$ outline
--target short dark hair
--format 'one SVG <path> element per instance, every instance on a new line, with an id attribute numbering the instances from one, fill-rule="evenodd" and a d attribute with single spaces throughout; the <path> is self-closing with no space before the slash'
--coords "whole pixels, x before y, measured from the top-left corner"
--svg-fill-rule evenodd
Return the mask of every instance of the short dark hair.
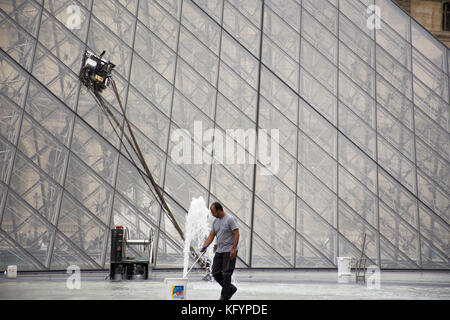
<path id="1" fill-rule="evenodd" d="M 217 212 L 218 211 L 223 211 L 223 209 L 222 205 L 218 202 L 215 202 L 211 204 L 212 207 L 213 205 Z"/>

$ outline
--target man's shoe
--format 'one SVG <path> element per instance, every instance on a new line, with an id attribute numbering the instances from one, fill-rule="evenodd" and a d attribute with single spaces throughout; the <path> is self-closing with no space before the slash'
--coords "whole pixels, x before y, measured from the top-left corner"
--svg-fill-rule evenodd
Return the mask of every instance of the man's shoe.
<path id="1" fill-rule="evenodd" d="M 221 300 L 226 300 L 230 300 L 233 295 L 234 295 L 237 290 L 237 288 L 233 285 L 231 285 L 231 293 L 229 297 L 226 298 L 228 299 L 226 299 L 222 296 L 221 295 Z"/>

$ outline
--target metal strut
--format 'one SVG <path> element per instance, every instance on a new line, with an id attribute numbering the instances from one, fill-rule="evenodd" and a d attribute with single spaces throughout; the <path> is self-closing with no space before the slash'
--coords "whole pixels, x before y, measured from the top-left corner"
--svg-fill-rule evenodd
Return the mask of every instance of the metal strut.
<path id="1" fill-rule="evenodd" d="M 144 170 L 146 175 L 149 179 L 160 201 L 159 203 L 166 213 L 177 231 L 183 240 L 185 240 L 184 234 L 167 204 L 159 187 L 153 177 L 146 162 L 127 117 L 120 98 L 114 79 L 109 77 L 116 98 L 118 102 L 129 132 L 130 136 L 126 133 L 115 116 L 111 111 L 104 101 L 98 90 L 95 87 L 86 85 L 87 89 L 94 94 L 107 117 L 119 140 L 124 147 L 130 158 L 133 164 L 137 169 L 144 181 L 148 186 L 151 192 L 153 193 L 153 191 L 137 166 L 135 162 L 118 133 L 112 124 L 110 118 L 111 117 L 118 127 L 121 128 L 121 132 L 137 156 Z M 206 262 L 202 259 L 202 255 L 198 255 L 194 248 L 190 245 L 190 250 L 191 256 L 195 261 L 199 263 L 202 268 L 206 268 Z"/>

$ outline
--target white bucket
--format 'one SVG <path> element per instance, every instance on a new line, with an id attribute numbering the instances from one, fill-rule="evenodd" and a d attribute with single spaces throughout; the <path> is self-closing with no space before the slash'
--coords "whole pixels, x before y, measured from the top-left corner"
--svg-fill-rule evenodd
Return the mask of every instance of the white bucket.
<path id="1" fill-rule="evenodd" d="M 17 277 L 17 265 L 8 265 L 7 268 L 7 273 L 6 271 L 7 278 L 12 279 L 18 278 Z"/>
<path id="2" fill-rule="evenodd" d="M 167 298 L 169 300 L 186 300 L 186 296 L 188 279 L 186 278 L 165 278 L 164 282 L 166 286 Z"/>
<path id="3" fill-rule="evenodd" d="M 351 266 L 352 258 L 350 257 L 337 257 L 338 271 L 338 283 L 349 283 L 351 280 Z"/>

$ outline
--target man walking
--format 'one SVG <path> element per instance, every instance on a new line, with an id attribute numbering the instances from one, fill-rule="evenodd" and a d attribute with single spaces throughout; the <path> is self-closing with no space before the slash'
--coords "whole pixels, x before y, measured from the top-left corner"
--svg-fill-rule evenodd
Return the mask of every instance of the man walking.
<path id="1" fill-rule="evenodd" d="M 212 271 L 213 277 L 222 287 L 220 300 L 229 300 L 237 290 L 235 286 L 231 284 L 231 277 L 235 267 L 236 262 L 237 250 L 239 239 L 239 230 L 236 221 L 234 217 L 225 213 L 221 204 L 217 202 L 215 202 L 211 205 L 210 210 L 215 219 L 212 225 L 212 229 L 200 252 L 204 252 L 208 246 L 212 243 L 215 237 L 217 237 L 217 247 L 213 262 Z"/>

